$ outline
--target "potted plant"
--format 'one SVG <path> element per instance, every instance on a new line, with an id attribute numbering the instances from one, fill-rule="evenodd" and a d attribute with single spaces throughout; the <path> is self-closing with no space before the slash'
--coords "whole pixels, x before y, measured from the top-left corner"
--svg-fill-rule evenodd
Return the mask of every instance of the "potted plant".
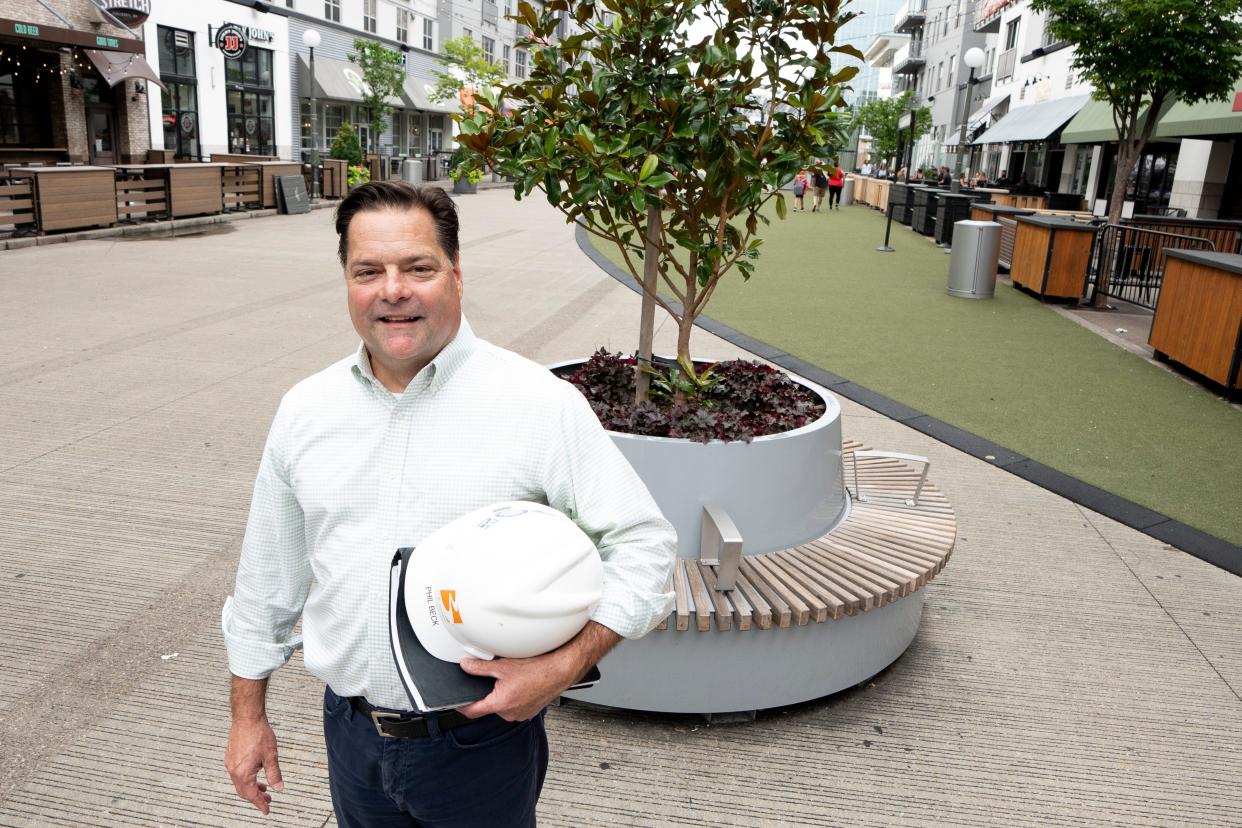
<path id="1" fill-rule="evenodd" d="M 745 3 L 734 0 L 548 0 L 540 10 L 522 1 L 515 17 L 530 33 L 522 45 L 534 57 L 528 78 L 500 89 L 479 89 L 480 106 L 457 115 L 459 144 L 469 151 L 462 164 L 511 177 L 518 200 L 538 191 L 594 238 L 614 246 L 643 291 L 637 354 L 631 358 L 604 353 L 552 367 L 580 388 L 678 532 L 680 557 L 699 559 L 706 515 L 725 515 L 738 528 L 746 556 L 784 549 L 824 535 L 845 515 L 839 405 L 827 391 L 762 365 L 696 360 L 690 349 L 690 331 L 724 278 L 750 279 L 760 252 L 762 227 L 787 213 L 782 189 L 798 173 L 841 149 L 849 123 L 840 89 L 859 70 L 833 66 L 834 53 L 863 57 L 853 46 L 834 43 L 838 28 L 854 15 L 840 12 L 840 0 L 791 0 L 779 3 Z M 583 699 L 644 709 L 677 709 L 658 697 L 669 688 L 649 681 L 650 661 L 616 671 L 632 676 L 588 692 Z M 653 634 L 635 648 L 625 644 L 609 659 L 677 658 L 673 639 Z M 677 329 L 676 352 L 663 359 L 651 354 L 655 308 L 670 315 Z M 698 649 L 693 656 L 714 664 L 715 656 Z M 567 21 L 573 21 L 566 37 L 556 39 Z M 700 635 L 694 647 L 713 645 Z"/>
<path id="2" fill-rule="evenodd" d="M 457 194 L 471 194 L 477 192 L 477 186 L 484 176 L 483 170 L 465 163 L 466 153 L 460 145 L 454 152 L 450 161 L 449 177 L 454 183 L 453 192 Z"/>
<path id="3" fill-rule="evenodd" d="M 840 0 L 798 0 L 773 5 L 703 0 L 550 0 L 539 10 L 521 1 L 515 19 L 527 28 L 533 59 L 529 77 L 501 89 L 479 88 L 480 105 L 457 115 L 464 165 L 512 177 L 518 200 L 540 189 L 551 203 L 596 238 L 615 245 L 643 292 L 638 354 L 631 360 L 600 354 L 585 363 L 555 366 L 579 385 L 679 531 L 681 556 L 698 557 L 703 504 L 722 502 L 745 537 L 746 552 L 765 552 L 827 530 L 845 508 L 840 465 L 839 407 L 827 392 L 756 367 L 715 366 L 693 359 L 689 333 L 723 278 L 750 278 L 762 243 L 760 228 L 787 211 L 782 186 L 843 143 L 849 122 L 839 90 L 859 70 L 833 67 L 833 53 L 862 57 L 855 47 L 833 44 L 839 26 L 854 16 L 840 11 Z M 656 306 L 671 316 L 677 327 L 677 352 L 667 360 L 652 359 L 651 344 Z M 563 15 L 576 24 L 569 36 L 556 40 Z M 761 406 L 788 407 L 788 415 L 757 412 Z M 774 447 L 801 439 L 812 443 L 793 449 Z M 766 421 L 777 433 L 755 429 Z M 746 482 L 767 490 L 757 495 Z"/>

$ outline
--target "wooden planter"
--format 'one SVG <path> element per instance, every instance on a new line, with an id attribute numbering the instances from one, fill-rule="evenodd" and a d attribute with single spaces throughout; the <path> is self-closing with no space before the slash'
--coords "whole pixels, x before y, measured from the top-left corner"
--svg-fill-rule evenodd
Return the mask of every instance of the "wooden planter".
<path id="1" fill-rule="evenodd" d="M 1167 357 L 1233 391 L 1240 387 L 1242 366 L 1242 255 L 1229 253 L 1170 249 L 1166 251 L 1167 264 L 1148 342 L 1159 357 Z"/>
<path id="2" fill-rule="evenodd" d="M 1092 226 L 1054 217 L 1032 215 L 1017 216 L 1014 249 L 1010 272 L 1014 284 L 1025 288 L 1041 298 L 1080 299 L 1084 293 L 1088 266 L 1096 229 Z"/>
<path id="3" fill-rule="evenodd" d="M 265 161 L 252 164 L 260 170 L 260 189 L 263 208 L 274 208 L 278 205 L 275 187 L 275 177 L 283 175 L 301 175 L 301 166 L 300 162 L 284 161 Z"/>
<path id="4" fill-rule="evenodd" d="M 118 223 L 114 168 L 109 167 L 75 166 L 71 167 L 38 167 L 22 168 L 21 174 L 34 179 L 34 203 L 37 227 L 40 233 L 51 231 L 111 226 Z"/>
<path id="5" fill-rule="evenodd" d="M 170 216 L 174 218 L 198 215 L 218 214 L 224 210 L 221 181 L 224 164 L 214 163 L 184 163 L 180 164 L 150 164 L 117 166 L 117 170 L 139 176 L 149 182 L 163 182 L 166 189 L 167 209 Z"/>

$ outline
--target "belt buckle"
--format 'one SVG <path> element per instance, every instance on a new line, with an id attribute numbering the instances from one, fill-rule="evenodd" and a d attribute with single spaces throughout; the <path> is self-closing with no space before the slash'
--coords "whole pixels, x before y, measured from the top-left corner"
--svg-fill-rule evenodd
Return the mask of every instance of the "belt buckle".
<path id="1" fill-rule="evenodd" d="M 403 718 L 404 714 L 372 710 L 370 713 L 370 717 L 379 735 L 386 738 L 395 738 L 395 736 L 384 731 L 382 723 L 385 720 Z"/>

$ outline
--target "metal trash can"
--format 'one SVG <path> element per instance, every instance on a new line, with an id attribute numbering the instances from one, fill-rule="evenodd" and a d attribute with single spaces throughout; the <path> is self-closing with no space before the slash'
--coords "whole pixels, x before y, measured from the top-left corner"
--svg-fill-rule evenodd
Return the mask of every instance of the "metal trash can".
<path id="1" fill-rule="evenodd" d="M 1001 226 L 994 222 L 965 220 L 955 222 L 947 291 L 950 295 L 962 298 L 980 299 L 993 297 L 998 266 Z"/>
<path id="2" fill-rule="evenodd" d="M 401 176 L 403 180 L 411 184 L 418 184 L 423 182 L 423 162 L 421 158 L 407 158 L 403 163 Z"/>
<path id="3" fill-rule="evenodd" d="M 848 206 L 854 203 L 855 178 L 850 177 L 846 177 L 839 202 L 841 206 Z"/>

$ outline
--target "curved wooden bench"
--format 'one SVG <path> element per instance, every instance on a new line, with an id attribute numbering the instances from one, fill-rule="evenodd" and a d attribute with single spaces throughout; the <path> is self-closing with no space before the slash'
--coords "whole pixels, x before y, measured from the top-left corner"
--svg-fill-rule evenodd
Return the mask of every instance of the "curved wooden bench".
<path id="1" fill-rule="evenodd" d="M 847 481 L 855 482 L 850 511 L 845 519 L 829 533 L 812 542 L 781 551 L 742 557 L 733 590 L 717 590 L 717 566 L 679 558 L 674 576 L 676 609 L 659 629 L 691 630 L 710 632 L 713 622 L 718 630 L 801 626 L 864 613 L 902 599 L 922 587 L 942 570 L 953 549 L 956 535 L 956 518 L 947 498 L 915 469 L 898 459 L 857 456 L 867 448 L 854 440 L 842 442 Z"/>

